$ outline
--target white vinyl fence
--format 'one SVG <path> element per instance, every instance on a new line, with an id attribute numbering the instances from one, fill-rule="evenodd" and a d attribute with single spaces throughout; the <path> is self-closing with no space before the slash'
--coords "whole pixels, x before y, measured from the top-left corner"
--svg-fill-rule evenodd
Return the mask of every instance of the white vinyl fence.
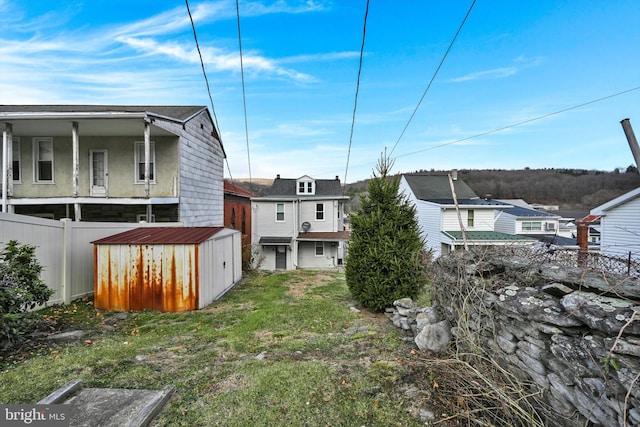
<path id="1" fill-rule="evenodd" d="M 94 255 L 93 246 L 90 242 L 115 234 L 143 226 L 184 226 L 184 223 L 151 223 L 153 224 L 76 222 L 66 219 L 58 221 L 8 213 L 0 213 L 0 247 L 3 248 L 11 239 L 23 244 L 31 244 L 36 246 L 35 254 L 38 261 L 44 268 L 41 277 L 45 284 L 54 291 L 47 305 L 66 303 L 83 296 L 92 294 L 94 290 Z"/>

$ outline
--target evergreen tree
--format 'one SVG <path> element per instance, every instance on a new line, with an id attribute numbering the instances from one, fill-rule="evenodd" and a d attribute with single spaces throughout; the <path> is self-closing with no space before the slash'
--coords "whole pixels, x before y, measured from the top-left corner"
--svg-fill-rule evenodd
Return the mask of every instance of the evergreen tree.
<path id="1" fill-rule="evenodd" d="M 378 173 L 369 181 L 367 194 L 362 197 L 360 207 L 351 217 L 351 232 L 345 273 L 348 286 L 354 298 L 364 306 L 373 311 L 380 312 L 391 306 L 395 300 L 406 297 L 415 298 L 426 284 L 426 276 L 424 256 L 424 242 L 420 235 L 414 207 L 403 194 L 399 194 L 399 178 L 390 176 L 389 172 L 393 164 L 386 156 L 382 156 L 376 168 Z"/>

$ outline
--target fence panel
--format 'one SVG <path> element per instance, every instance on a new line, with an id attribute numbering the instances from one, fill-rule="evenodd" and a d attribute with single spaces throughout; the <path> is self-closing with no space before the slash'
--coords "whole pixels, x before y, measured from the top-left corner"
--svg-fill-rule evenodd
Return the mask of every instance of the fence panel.
<path id="1" fill-rule="evenodd" d="M 36 256 L 39 262 L 43 267 L 41 278 L 54 293 L 47 304 L 68 303 L 74 299 L 93 293 L 94 268 L 93 249 L 92 241 L 115 234 L 143 226 L 164 226 L 169 227 L 184 226 L 184 223 L 114 223 L 74 222 L 67 219 L 60 221 L 7 213 L 0 213 L 0 246 L 4 247 L 8 241 L 13 240 L 36 246 Z"/>

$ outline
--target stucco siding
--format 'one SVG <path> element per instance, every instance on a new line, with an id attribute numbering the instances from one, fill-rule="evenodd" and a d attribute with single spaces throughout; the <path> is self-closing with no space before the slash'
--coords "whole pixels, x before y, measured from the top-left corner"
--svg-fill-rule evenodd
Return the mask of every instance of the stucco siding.
<path id="1" fill-rule="evenodd" d="M 82 134 L 82 127 L 79 127 L 79 165 L 78 197 L 90 197 L 90 150 L 105 150 L 107 159 L 108 184 L 107 197 L 145 197 L 144 183 L 135 183 L 135 142 L 144 142 L 144 134 L 123 137 L 107 136 L 86 136 Z M 53 151 L 54 183 L 34 183 L 33 135 L 20 135 L 20 182 L 14 182 L 13 196 L 17 198 L 48 197 L 73 197 L 73 157 L 71 137 L 53 137 Z M 150 197 L 173 197 L 174 180 L 177 176 L 178 160 L 178 137 L 154 136 L 152 132 L 151 139 L 155 147 L 156 172 L 155 181 L 150 184 Z"/>

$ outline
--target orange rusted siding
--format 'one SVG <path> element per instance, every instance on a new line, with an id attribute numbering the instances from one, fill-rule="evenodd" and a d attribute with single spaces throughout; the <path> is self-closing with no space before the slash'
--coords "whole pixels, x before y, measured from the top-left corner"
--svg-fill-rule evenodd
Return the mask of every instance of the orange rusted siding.
<path id="1" fill-rule="evenodd" d="M 151 309 L 164 312 L 185 311 L 197 309 L 198 304 L 197 245 L 137 245 L 116 244 L 112 245 L 95 245 L 94 250 L 96 266 L 95 289 L 95 308 L 118 311 Z"/>

